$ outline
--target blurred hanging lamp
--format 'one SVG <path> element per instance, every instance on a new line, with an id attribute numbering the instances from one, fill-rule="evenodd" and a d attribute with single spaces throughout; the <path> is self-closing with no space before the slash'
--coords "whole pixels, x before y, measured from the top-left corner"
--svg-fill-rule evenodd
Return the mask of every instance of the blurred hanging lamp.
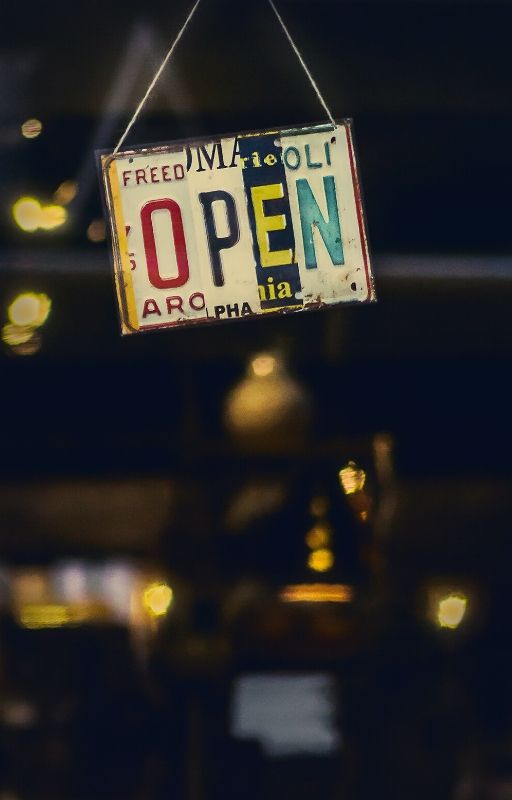
<path id="1" fill-rule="evenodd" d="M 226 399 L 224 418 L 225 426 L 235 442 L 246 448 L 259 451 L 291 450 L 306 439 L 311 416 L 308 394 L 301 384 L 290 375 L 282 355 L 276 352 L 263 352 L 253 356 L 249 361 L 246 376 L 230 390 Z"/>

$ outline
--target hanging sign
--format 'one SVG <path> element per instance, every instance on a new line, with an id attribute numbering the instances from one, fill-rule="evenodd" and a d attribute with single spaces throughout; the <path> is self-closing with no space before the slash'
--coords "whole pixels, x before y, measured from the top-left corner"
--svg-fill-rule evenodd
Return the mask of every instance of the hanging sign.
<path id="1" fill-rule="evenodd" d="M 350 121 L 340 122 L 287 130 L 275 130 L 197 141 L 176 142 L 101 155 L 101 164 L 111 225 L 115 276 L 123 334 L 169 327 L 230 320 L 264 314 L 298 312 L 352 302 L 370 302 L 375 299 Z"/>

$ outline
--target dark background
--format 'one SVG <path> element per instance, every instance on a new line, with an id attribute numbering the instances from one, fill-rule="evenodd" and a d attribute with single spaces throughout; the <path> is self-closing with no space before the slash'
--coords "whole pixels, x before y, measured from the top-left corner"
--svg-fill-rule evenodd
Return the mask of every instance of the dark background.
<path id="1" fill-rule="evenodd" d="M 123 629 L 110 636 L 103 626 L 38 632 L 16 630 L 6 590 L 0 707 L 22 695 L 38 707 L 56 708 L 66 691 L 69 702 L 59 724 L 46 721 L 18 733 L 2 715 L 3 798 L 226 797 L 254 797 L 438 798 L 507 800 L 512 794 L 510 575 L 510 407 L 512 240 L 510 209 L 512 118 L 511 3 L 504 2 L 364 2 L 280 0 L 280 10 L 336 117 L 353 117 L 378 297 L 377 305 L 120 338 L 107 241 L 89 242 L 86 229 L 103 214 L 94 150 L 113 147 L 188 10 L 186 2 L 68 2 L 11 4 L 0 27 L 0 315 L 20 291 L 46 292 L 53 304 L 37 353 L 27 356 L 4 342 L 0 357 L 2 408 L 0 419 L 0 553 L 9 587 L 16 569 L 48 565 L 66 556 L 97 563 L 119 556 L 157 564 L 185 587 L 190 611 L 152 639 L 141 676 Z M 266 0 L 204 1 L 127 142 L 133 144 L 320 121 L 323 113 Z M 225 718 L 240 673 L 302 671 L 331 675 L 335 687 L 332 705 L 342 744 L 335 756 L 274 761 L 249 745 L 236 745 Z M 301 432 L 299 409 L 290 406 L 287 435 L 276 445 L 233 442 L 222 423 L 227 396 L 256 352 L 278 349 L 310 403 L 308 439 Z M 358 587 L 356 603 L 340 608 L 334 624 L 330 609 L 315 608 L 312 618 L 288 618 L 270 595 L 299 574 L 310 497 L 319 490 L 330 498 L 341 572 L 337 578 Z M 47 202 L 63 180 L 78 180 L 79 190 L 62 230 L 26 234 L 15 227 L 10 209 L 18 197 L 31 193 Z M 254 481 L 284 487 L 285 500 L 232 540 L 224 520 L 239 488 Z M 457 631 L 440 631 L 427 620 L 421 597 L 436 580 L 468 594 L 471 613 Z M 356 523 L 336 484 L 337 471 L 351 458 L 367 469 L 375 512 L 366 528 Z M 252 580 L 267 588 L 247 617 L 225 622 L 231 590 Z M 394 468 L 391 487 L 377 470 L 374 435 L 384 432 L 390 436 Z M 30 116 L 43 121 L 41 136 L 23 139 L 19 127 Z"/>

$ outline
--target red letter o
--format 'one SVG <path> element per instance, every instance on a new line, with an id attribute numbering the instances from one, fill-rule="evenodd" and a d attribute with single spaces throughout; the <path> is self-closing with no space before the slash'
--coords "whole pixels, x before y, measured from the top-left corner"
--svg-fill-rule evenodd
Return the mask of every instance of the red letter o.
<path id="1" fill-rule="evenodd" d="M 141 211 L 141 219 L 148 274 L 149 280 L 154 287 L 161 289 L 175 288 L 183 286 L 189 280 L 189 266 L 181 210 L 177 202 L 171 199 L 162 199 L 146 202 Z M 159 270 L 155 239 L 152 218 L 152 214 L 159 209 L 168 211 L 171 219 L 173 236 L 178 272 L 177 277 L 165 279 L 161 277 Z"/>

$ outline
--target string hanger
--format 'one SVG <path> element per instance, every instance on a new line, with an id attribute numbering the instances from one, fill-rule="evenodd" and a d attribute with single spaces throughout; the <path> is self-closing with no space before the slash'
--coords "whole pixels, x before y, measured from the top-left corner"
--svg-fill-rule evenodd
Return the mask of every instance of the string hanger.
<path id="1" fill-rule="evenodd" d="M 114 149 L 113 153 L 116 154 L 119 150 L 139 116 L 142 110 L 158 81 L 167 64 L 171 58 L 179 42 L 196 12 L 201 0 L 195 0 L 185 21 L 147 88 L 134 113 L 128 123 L 117 144 Z M 334 129 L 336 125 L 334 117 L 329 108 L 316 82 L 307 66 L 301 53 L 285 23 L 272 0 L 268 0 L 269 4 L 277 18 L 311 85 L 325 111 Z"/>

